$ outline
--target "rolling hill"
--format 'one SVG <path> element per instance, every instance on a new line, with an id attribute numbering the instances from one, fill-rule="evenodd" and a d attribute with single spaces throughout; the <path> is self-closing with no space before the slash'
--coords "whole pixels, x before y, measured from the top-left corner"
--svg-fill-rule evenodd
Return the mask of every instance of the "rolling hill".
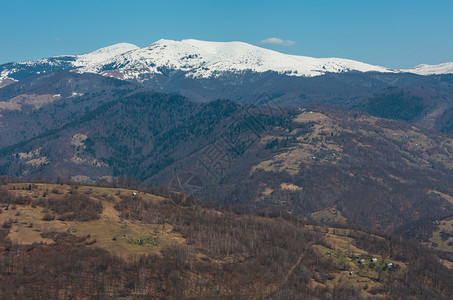
<path id="1" fill-rule="evenodd" d="M 155 188 L 129 189 L 109 187 L 40 183 L 14 182 L 1 177 L 0 196 L 0 274 L 2 281 L 0 291 L 1 297 L 90 298 L 162 298 L 169 297 L 186 298 L 237 297 L 277 299 L 299 297 L 311 297 L 327 299 L 352 298 L 384 298 L 397 299 L 403 297 L 449 299 L 453 292 L 451 263 L 420 246 L 393 236 L 382 236 L 355 229 L 321 226 L 302 219 L 289 217 L 270 217 L 242 214 L 196 207 L 188 210 L 159 195 L 165 190 Z M 42 285 L 43 277 L 47 284 Z"/>
<path id="2" fill-rule="evenodd" d="M 215 206 L 245 206 L 255 210 L 283 211 L 308 217 L 319 216 L 330 224 L 343 220 L 383 232 L 397 232 L 427 241 L 420 228 L 452 216 L 453 208 L 451 187 L 453 142 L 451 138 L 399 121 L 383 119 L 355 112 L 319 106 L 287 110 L 267 104 L 256 106 L 240 105 L 230 101 L 216 101 L 205 104 L 193 103 L 180 96 L 144 92 L 109 102 L 74 121 L 24 142 L 0 150 L 0 165 L 2 174 L 13 176 L 37 176 L 70 178 L 91 183 L 99 179 L 113 181 L 115 177 L 124 176 L 150 184 L 172 185 L 176 182 L 184 181 L 177 188 L 197 194 Z M 191 177 L 196 183 L 186 182 Z"/>

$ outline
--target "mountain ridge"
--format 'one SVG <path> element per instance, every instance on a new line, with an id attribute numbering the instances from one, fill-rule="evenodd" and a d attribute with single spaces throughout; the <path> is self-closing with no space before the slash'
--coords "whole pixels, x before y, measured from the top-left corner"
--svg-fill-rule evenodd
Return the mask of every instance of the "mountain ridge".
<path id="1" fill-rule="evenodd" d="M 180 41 L 161 39 L 143 48 L 127 43 L 120 43 L 105 47 L 89 53 L 77 55 L 63 55 L 31 61 L 7 63 L 0 66 L 0 86 L 22 78 L 25 72 L 31 75 L 56 69 L 72 70 L 82 73 L 89 72 L 124 79 L 130 79 L 141 80 L 142 74 L 162 74 L 163 69 L 177 70 L 185 72 L 187 77 L 200 78 L 209 78 L 216 77 L 222 74 L 249 71 L 260 73 L 271 71 L 290 76 L 311 77 L 323 75 L 327 73 L 362 72 L 401 73 L 411 73 L 424 76 L 453 73 L 453 63 L 445 63 L 437 65 L 427 65 L 423 64 L 409 69 L 395 69 L 372 65 L 350 59 L 334 58 L 316 58 L 304 56 L 286 54 L 242 42 L 213 42 L 190 39 L 184 39 Z"/>
<path id="2" fill-rule="evenodd" d="M 254 107 L 223 100 L 206 103 L 194 103 L 181 96 L 145 92 L 134 94 L 105 104 L 64 126 L 15 145 L 0 149 L 0 173 L 11 176 L 45 176 L 51 178 L 72 178 L 80 181 L 102 179 L 112 180 L 121 175 L 150 184 L 170 184 L 176 176 L 196 175 L 204 198 L 215 200 L 215 205 L 247 205 L 255 211 L 263 209 L 282 210 L 306 216 L 329 209 L 336 210 L 350 221 L 388 233 L 417 221 L 427 224 L 450 217 L 453 207 L 450 185 L 453 167 L 451 158 L 453 139 L 420 129 L 401 121 L 387 120 L 338 109 L 311 106 L 306 108 L 278 113 L 265 107 Z"/>

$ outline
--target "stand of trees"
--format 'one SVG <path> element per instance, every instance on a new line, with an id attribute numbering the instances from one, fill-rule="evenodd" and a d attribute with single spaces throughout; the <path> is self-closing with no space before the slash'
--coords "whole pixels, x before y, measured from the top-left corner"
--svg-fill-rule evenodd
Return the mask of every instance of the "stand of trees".
<path id="1" fill-rule="evenodd" d="M 344 282 L 334 282 L 328 285 L 338 272 L 345 271 L 345 266 L 322 256 L 313 245 L 332 247 L 325 239 L 323 227 L 310 225 L 307 220 L 271 214 L 267 217 L 206 209 L 201 207 L 179 207 L 168 201 L 152 202 L 144 201 L 139 194 L 135 197 L 123 197 L 115 206 L 122 218 L 148 223 L 170 226 L 185 239 L 184 243 L 173 243 L 163 248 L 159 254 L 136 256 L 121 258 L 99 248 L 85 237 L 77 237 L 68 233 L 44 232 L 43 237 L 54 239 L 54 244 L 18 245 L 7 238 L 12 225 L 7 221 L 0 228 L 0 298 L 44 298 L 48 299 L 75 298 L 117 299 L 124 298 L 143 299 L 158 298 L 211 297 L 289 299 L 293 298 L 316 299 L 359 299 L 363 294 L 361 290 Z M 404 262 L 409 268 L 395 272 L 384 272 L 377 280 L 378 286 L 369 289 L 370 295 L 383 296 L 389 299 L 450 299 L 453 295 L 453 272 L 441 264 L 436 253 L 398 237 L 388 236 L 379 236 L 345 226 L 341 231 L 350 238 L 355 246 L 383 257 Z M 96 206 L 82 200 L 77 205 L 68 203 L 80 201 L 70 197 L 61 197 L 62 205 L 47 201 L 36 205 L 44 205 L 57 214 L 84 212 L 86 208 L 98 214 Z M 33 201 L 1 189 L 0 202 L 6 205 L 33 205 Z"/>

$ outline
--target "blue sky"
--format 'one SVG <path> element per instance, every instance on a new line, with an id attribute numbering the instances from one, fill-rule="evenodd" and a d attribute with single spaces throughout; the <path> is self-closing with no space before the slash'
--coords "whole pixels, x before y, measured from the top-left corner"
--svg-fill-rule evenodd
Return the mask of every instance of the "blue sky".
<path id="1" fill-rule="evenodd" d="M 354 1 L 341 0 L 285 1 L 235 1 L 194 0 L 190 1 L 88 0 L 0 0 L 0 63 L 19 60 L 29 60 L 63 54 L 76 54 L 90 52 L 102 47 L 121 42 L 128 42 L 142 47 L 162 38 L 179 40 L 187 38 L 215 41 L 242 41 L 286 53 L 318 57 L 337 57 L 353 59 L 373 64 L 398 68 L 414 66 L 421 63 L 436 64 L 453 60 L 453 0 L 407 1 L 368 0 Z M 286 41 L 285 45 L 259 43 L 271 37 Z"/>

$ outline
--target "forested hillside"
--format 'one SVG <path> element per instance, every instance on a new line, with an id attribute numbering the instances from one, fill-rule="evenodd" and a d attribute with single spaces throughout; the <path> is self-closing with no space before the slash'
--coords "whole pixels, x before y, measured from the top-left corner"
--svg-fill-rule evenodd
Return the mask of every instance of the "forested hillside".
<path id="1" fill-rule="evenodd" d="M 3 177 L 4 184 L 0 187 L 0 265 L 0 294 L 2 298 L 96 298 L 229 297 L 268 298 L 275 299 L 299 297 L 312 297 L 325 299 L 380 298 L 398 299 L 407 297 L 449 299 L 453 293 L 451 264 L 437 254 L 404 239 L 391 236 L 381 236 L 356 229 L 322 226 L 304 219 L 288 216 L 261 216 L 208 209 L 198 206 L 178 206 L 167 198 L 160 196 L 168 193 L 162 188 L 145 188 L 129 190 L 121 188 L 55 184 L 9 182 Z"/>
<path id="2" fill-rule="evenodd" d="M 0 165 L 2 173 L 17 176 L 41 176 L 91 182 L 101 179 L 111 181 L 119 175 L 147 183 L 170 186 L 186 177 L 193 177 L 197 182 L 184 192 L 197 194 L 214 207 L 248 207 L 254 211 L 277 210 L 322 220 L 328 224 L 347 222 L 385 232 L 395 232 L 428 243 L 437 227 L 436 223 L 453 215 L 452 167 L 453 143 L 452 138 L 399 121 L 376 118 L 365 114 L 326 107 L 314 106 L 297 109 L 286 109 L 276 106 L 247 106 L 224 100 L 201 104 L 194 103 L 181 96 L 144 92 L 109 102 L 58 129 L 49 131 L 37 137 L 1 150 Z"/>

